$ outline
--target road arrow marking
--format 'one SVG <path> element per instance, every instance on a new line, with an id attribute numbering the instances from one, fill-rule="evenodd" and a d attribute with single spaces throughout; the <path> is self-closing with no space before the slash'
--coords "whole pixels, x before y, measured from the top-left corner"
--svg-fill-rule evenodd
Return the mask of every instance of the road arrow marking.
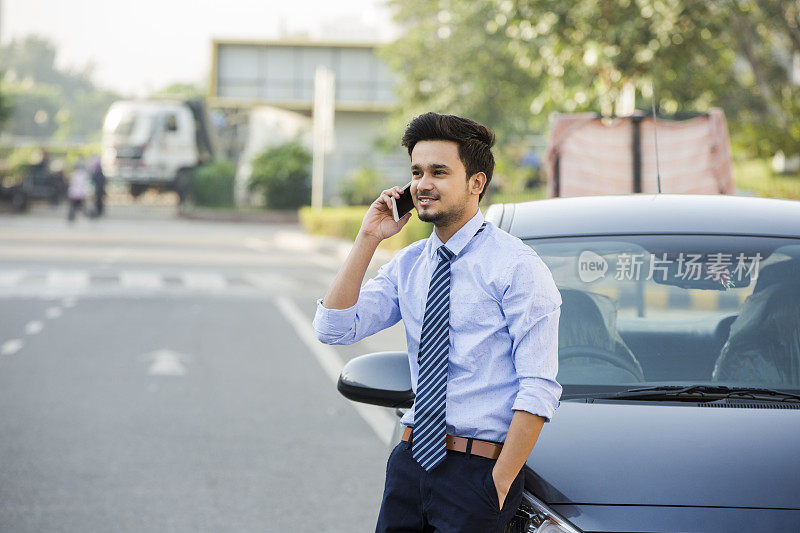
<path id="1" fill-rule="evenodd" d="M 183 362 L 191 359 L 187 355 L 167 349 L 160 349 L 142 356 L 142 358 L 152 361 L 147 371 L 149 375 L 173 376 L 182 376 L 186 374 L 186 367 Z"/>

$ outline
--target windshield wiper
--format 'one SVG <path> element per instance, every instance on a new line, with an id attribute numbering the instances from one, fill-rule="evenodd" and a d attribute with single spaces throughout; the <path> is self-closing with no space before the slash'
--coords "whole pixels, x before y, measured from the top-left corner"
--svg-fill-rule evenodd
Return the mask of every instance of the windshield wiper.
<path id="1" fill-rule="evenodd" d="M 745 398 L 776 401 L 800 401 L 800 394 L 796 394 L 767 388 L 731 387 L 720 385 L 716 386 L 702 385 L 681 386 L 675 385 L 662 386 L 640 387 L 609 394 L 591 394 L 571 395 L 567 398 L 608 399 L 669 399 L 677 397 L 698 398 Z"/>

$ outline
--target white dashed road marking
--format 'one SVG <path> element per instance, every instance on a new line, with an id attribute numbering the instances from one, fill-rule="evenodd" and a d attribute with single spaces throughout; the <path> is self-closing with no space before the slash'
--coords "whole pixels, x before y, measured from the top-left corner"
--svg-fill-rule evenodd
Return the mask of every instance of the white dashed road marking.
<path id="1" fill-rule="evenodd" d="M 339 376 L 344 365 L 334 350 L 327 345 L 320 343 L 310 322 L 293 301 L 285 297 L 278 297 L 275 301 L 277 306 L 294 328 L 298 336 L 314 355 L 325 372 L 334 384 L 338 383 Z M 390 445 L 396 420 L 380 407 L 347 401 L 355 407 L 363 419 L 367 422 L 378 437 L 386 446 Z"/>
<path id="2" fill-rule="evenodd" d="M 0 355 L 4 356 L 13 354 L 20 350 L 24 345 L 23 341 L 19 339 L 10 339 L 2 344 L 0 347 Z"/>
<path id="3" fill-rule="evenodd" d="M 60 317 L 62 314 L 62 310 L 58 307 L 53 306 L 55 307 L 49 307 L 45 312 L 45 316 L 49 319 L 54 319 Z"/>
<path id="4" fill-rule="evenodd" d="M 42 331 L 43 327 L 43 323 L 40 321 L 29 321 L 25 326 L 25 333 L 28 335 L 33 335 L 37 334 Z"/>

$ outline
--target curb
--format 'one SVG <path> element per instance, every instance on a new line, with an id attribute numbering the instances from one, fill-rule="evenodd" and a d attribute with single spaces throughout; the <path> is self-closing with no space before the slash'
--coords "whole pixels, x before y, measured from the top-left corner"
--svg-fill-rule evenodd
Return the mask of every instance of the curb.
<path id="1" fill-rule="evenodd" d="M 198 209 L 194 208 L 184 209 L 179 208 L 178 213 L 179 218 L 195 220 L 227 222 L 262 223 L 283 224 L 299 224 L 299 216 L 296 210 L 278 211 L 266 211 L 262 213 L 235 213 L 216 212 L 209 210 Z"/>
<path id="2" fill-rule="evenodd" d="M 352 249 L 353 242 L 346 239 L 336 237 L 315 235 L 306 232 L 286 229 L 277 231 L 275 235 L 274 244 L 280 248 L 288 250 L 314 252 L 322 253 L 330 256 L 337 261 L 343 263 Z M 178 217 L 183 219 L 228 222 L 265 223 L 295 225 L 299 224 L 299 216 L 296 210 L 246 214 L 242 213 L 221 213 L 193 208 L 184 210 L 179 210 Z M 376 268 L 390 261 L 396 252 L 377 248 L 370 264 L 370 268 Z"/>
<path id="3" fill-rule="evenodd" d="M 280 248 L 298 251 L 313 251 L 331 256 L 336 260 L 343 263 L 349 255 L 354 243 L 350 240 L 335 237 L 314 235 L 302 231 L 280 230 L 275 235 L 274 244 Z M 369 267 L 378 267 L 390 261 L 396 252 L 377 248 Z"/>

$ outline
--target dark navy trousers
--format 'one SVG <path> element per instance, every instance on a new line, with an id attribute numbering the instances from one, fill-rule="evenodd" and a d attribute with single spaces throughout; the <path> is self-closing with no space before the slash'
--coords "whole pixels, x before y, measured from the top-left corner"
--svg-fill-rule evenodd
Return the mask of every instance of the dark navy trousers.
<path id="1" fill-rule="evenodd" d="M 502 533 L 521 502 L 524 482 L 523 468 L 511 485 L 501 510 L 492 472 L 497 460 L 447 449 L 447 457 L 430 472 L 426 472 L 413 458 L 411 448 L 413 433 L 408 442 L 401 441 L 392 451 L 387 462 L 385 488 L 375 533 L 408 533 L 412 532 L 463 533 Z"/>

